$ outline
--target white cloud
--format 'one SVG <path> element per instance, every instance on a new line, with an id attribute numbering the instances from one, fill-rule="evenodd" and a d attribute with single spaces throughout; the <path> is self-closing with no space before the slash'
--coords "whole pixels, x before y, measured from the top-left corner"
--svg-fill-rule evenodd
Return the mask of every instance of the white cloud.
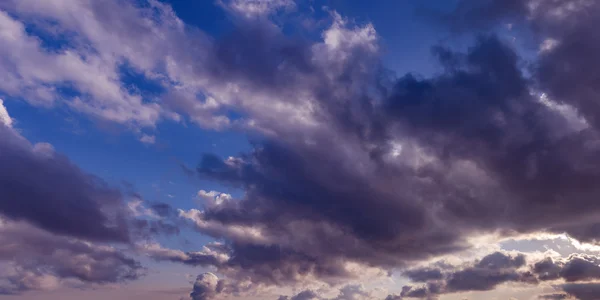
<path id="1" fill-rule="evenodd" d="M 232 196 L 230 194 L 217 192 L 218 191 L 210 191 L 200 190 L 197 194 L 200 199 L 203 200 L 204 204 L 208 207 L 213 207 L 218 206 L 224 203 L 225 202 L 230 201 L 232 200 Z"/>
<path id="2" fill-rule="evenodd" d="M 12 119 L 8 113 L 7 109 L 6 108 L 3 103 L 3 101 L 4 100 L 0 99 L 0 123 L 3 123 L 5 126 L 12 127 L 13 120 Z"/>
<path id="3" fill-rule="evenodd" d="M 540 45 L 539 52 L 544 53 L 544 52 L 548 52 L 555 48 L 559 43 L 556 39 L 548 38 L 549 39 L 545 39 Z"/>
<path id="4" fill-rule="evenodd" d="M 148 144 L 154 144 L 156 141 L 156 137 L 154 135 L 150 135 L 144 134 L 140 137 L 140 141 L 143 143 Z"/>
<path id="5" fill-rule="evenodd" d="M 247 18 L 262 17 L 267 16 L 279 10 L 286 9 L 291 9 L 295 7 L 295 4 L 293 0 L 233 0 L 229 1 L 222 1 L 220 2 L 223 6 L 240 15 Z"/>
<path id="6" fill-rule="evenodd" d="M 42 4 L 26 0 L 17 2 L 10 1 L 3 4 L 25 20 L 32 18 L 56 20 L 59 32 L 75 31 L 78 37 L 62 51 L 50 51 L 45 49 L 38 37 L 30 34 L 25 29 L 25 23 L 20 19 L 15 19 L 7 11 L 0 11 L 0 42 L 3 46 L 0 50 L 0 55 L 4 58 L 0 63 L 1 80 L 0 89 L 13 97 L 20 97 L 35 105 L 52 106 L 58 101 L 67 100 L 67 104 L 74 109 L 99 119 L 138 126 L 153 126 L 163 117 L 173 117 L 156 103 L 144 102 L 141 96 L 130 92 L 122 85 L 118 68 L 125 60 L 135 66 L 150 69 L 156 62 L 157 56 L 150 53 L 160 52 L 158 47 L 147 49 L 165 41 L 144 39 L 156 34 L 154 25 L 147 25 L 148 20 L 137 16 L 139 12 L 127 5 L 118 5 L 109 0 L 104 2 L 105 8 L 120 13 L 108 16 L 91 2 L 81 1 L 70 3 L 54 0 L 46 1 Z M 75 89 L 74 95 L 66 97 L 57 90 L 64 86 Z"/>

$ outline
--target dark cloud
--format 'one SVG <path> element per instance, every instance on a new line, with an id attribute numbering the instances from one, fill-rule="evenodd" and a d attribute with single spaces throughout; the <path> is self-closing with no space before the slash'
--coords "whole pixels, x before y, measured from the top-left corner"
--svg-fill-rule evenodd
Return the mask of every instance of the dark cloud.
<path id="1" fill-rule="evenodd" d="M 435 51 L 446 68 L 445 73 L 430 79 L 420 79 L 410 76 L 401 78 L 394 83 L 381 106 L 347 114 L 325 98 L 318 98 L 323 120 L 330 122 L 327 130 L 303 133 L 307 139 L 282 136 L 258 143 L 254 152 L 233 159 L 223 160 L 213 155 L 205 155 L 197 168 L 201 176 L 242 188 L 247 192 L 243 200 L 225 202 L 195 215 L 197 223 L 215 222 L 220 228 L 197 228 L 202 232 L 231 239 L 232 255 L 247 270 L 279 269 L 291 263 L 311 264 L 327 257 L 354 261 L 386 268 L 400 266 L 421 259 L 465 248 L 463 237 L 474 231 L 505 229 L 509 231 L 532 232 L 560 224 L 566 215 L 594 214 L 587 205 L 596 188 L 592 183 L 598 178 L 594 168 L 581 169 L 574 166 L 583 159 L 593 166 L 596 151 L 584 145 L 597 136 L 592 132 L 571 133 L 567 136 L 556 136 L 552 130 L 559 124 L 566 123 L 564 116 L 541 103 L 530 91 L 529 82 L 520 71 L 520 60 L 515 51 L 495 36 L 482 36 L 468 52 L 463 54 L 440 48 Z M 229 236 L 226 227 L 239 226 L 257 228 L 268 242 L 276 244 L 277 254 L 256 258 L 253 249 L 269 254 L 273 246 Z M 371 100 L 368 95 L 357 93 L 342 101 L 351 108 Z M 500 274 L 496 281 L 516 279 L 516 274 Z M 402 145 L 402 154 L 392 155 L 395 140 Z M 335 93 L 334 81 L 328 94 Z M 295 128 L 282 127 L 282 133 Z M 430 160 L 419 167 L 415 163 Z M 457 290 L 461 281 L 457 273 Z"/>
<path id="2" fill-rule="evenodd" d="M 32 145 L 15 130 L 0 123 L 0 164 L 4 165 L 0 172 L 0 244 L 0 261 L 7 269 L 0 274 L 0 292 L 6 294 L 17 294 L 31 290 L 41 290 L 54 289 L 64 285 L 78 287 L 101 284 L 120 283 L 137 279 L 146 273 L 140 263 L 125 254 L 134 241 L 160 234 L 177 234 L 179 230 L 177 224 L 168 219 L 146 218 L 126 208 L 121 191 L 110 187 L 102 180 L 81 170 L 65 157 L 55 151 L 51 145 L 43 143 Z M 133 194 L 137 205 L 142 203 L 138 196 Z"/>
<path id="3" fill-rule="evenodd" d="M 17 223 L 2 221 L 0 232 L 0 243 L 6 246 L 0 247 L 0 261 L 5 262 L 6 268 L 1 277 L 0 292 L 7 294 L 16 294 L 30 290 L 40 290 L 56 288 L 62 281 L 74 280 L 79 283 L 91 283 L 95 284 L 118 283 L 137 279 L 144 274 L 144 270 L 138 262 L 126 256 L 122 251 L 108 246 L 96 245 L 90 243 L 52 234 L 24 223 Z"/>
<path id="4" fill-rule="evenodd" d="M 533 64 L 533 78 L 536 83 L 535 87 L 540 89 L 558 102 L 570 104 L 577 108 L 590 124 L 598 129 L 598 117 L 600 110 L 595 100 L 600 93 L 599 85 L 600 79 L 592 70 L 596 69 L 600 61 L 600 40 L 594 30 L 599 20 L 600 4 L 596 1 L 561 0 L 557 1 L 501 0 L 483 1 L 463 0 L 458 4 L 458 9 L 445 17 L 451 24 L 463 31 L 469 32 L 516 21 L 531 34 L 523 38 L 535 41 L 533 47 L 540 48 L 537 59 Z"/>
<path id="5" fill-rule="evenodd" d="M 600 125 L 600 107 L 597 102 L 600 92 L 600 76 L 592 71 L 600 66 L 600 39 L 594 30 L 600 20 L 600 4 L 596 1 L 569 1 L 553 4 L 549 1 L 544 2 L 549 2 L 537 9 L 539 16 L 535 19 L 541 39 L 545 39 L 546 45 L 555 45 L 541 53 L 535 68 L 536 76 L 540 88 L 552 98 L 558 101 L 572 105 L 577 108 L 579 113 L 584 116 L 591 126 L 598 129 Z M 568 5 L 574 6 L 570 9 Z"/>
<path id="6" fill-rule="evenodd" d="M 432 278 L 428 280 L 421 280 L 413 282 L 424 282 L 427 284 L 421 287 L 405 286 L 400 296 L 411 298 L 432 298 L 441 294 L 468 291 L 484 291 L 493 290 L 497 285 L 508 282 L 517 282 L 536 283 L 535 277 L 529 272 L 518 270 L 525 265 L 525 256 L 520 254 L 514 256 L 499 252 L 495 252 L 482 258 L 482 259 L 460 269 L 456 270 L 451 269 L 447 270 L 431 268 L 415 269 L 410 271 L 417 274 L 425 272 L 430 273 L 436 272 L 440 274 L 438 278 Z"/>
<path id="7" fill-rule="evenodd" d="M 539 299 L 552 300 L 558 300 L 567 299 L 568 295 L 564 294 L 545 294 L 547 295 L 542 295 L 538 296 Z"/>
<path id="8" fill-rule="evenodd" d="M 600 295 L 600 283 L 570 283 L 568 284 L 564 284 L 560 286 L 567 294 L 572 296 L 579 300 L 593 300 L 598 299 L 598 295 Z"/>
<path id="9" fill-rule="evenodd" d="M 554 261 L 548 258 L 535 264 L 533 270 L 538 275 L 541 280 L 553 280 L 559 278 L 561 278 L 568 282 L 586 281 L 600 279 L 600 270 L 599 261 L 597 257 L 589 255 L 572 255 L 565 261 L 560 260 Z"/>
<path id="10" fill-rule="evenodd" d="M 444 294 L 461 292 L 493 290 L 498 285 L 511 282 L 527 285 L 536 285 L 541 281 L 568 282 L 564 284 L 557 284 L 556 287 L 562 289 L 566 294 L 539 295 L 539 299 L 567 299 L 569 294 L 579 298 L 578 293 L 582 293 L 587 282 L 599 280 L 598 268 L 598 258 L 590 255 L 574 254 L 567 258 L 545 258 L 527 265 L 525 256 L 521 254 L 512 256 L 501 252 L 496 252 L 470 264 L 455 268 L 437 269 L 442 274 L 441 279 L 432 279 L 425 281 L 413 281 L 417 282 L 425 282 L 425 286 L 405 286 L 400 296 L 411 298 L 434 298 Z M 424 272 L 431 272 L 436 268 L 430 267 L 428 268 L 411 270 L 415 273 Z"/>
<path id="11" fill-rule="evenodd" d="M 264 17 L 253 23 L 246 19 L 222 39 L 208 40 L 200 33 L 197 41 L 172 43 L 178 61 L 167 65 L 180 73 L 173 82 L 202 82 L 205 96 L 186 98 L 184 88 L 166 92 L 164 105 L 176 111 L 192 111 L 198 123 L 213 118 L 229 125 L 228 112 L 240 116 L 234 125 L 264 133 L 255 143 L 252 152 L 226 159 L 210 154 L 204 155 L 195 172 L 204 178 L 245 190 L 240 199 L 218 199 L 199 210 L 177 212 L 162 204 L 150 208 L 162 219 L 183 217 L 200 232 L 224 242 L 196 252 L 152 251 L 153 258 L 200 266 L 214 266 L 229 279 L 246 279 L 257 285 L 287 285 L 313 276 L 331 283 L 364 275 L 348 267 L 350 263 L 384 272 L 412 266 L 416 262 L 469 248 L 468 237 L 484 233 L 517 234 L 544 231 L 565 233 L 585 241 L 594 241 L 600 232 L 596 219 L 599 215 L 600 139 L 597 129 L 598 78 L 593 71 L 599 60 L 594 27 L 599 5 L 592 1 L 543 1 L 533 8 L 528 1 L 462 1 L 454 12 L 459 31 L 491 31 L 511 19 L 531 29 L 536 44 L 547 40 L 547 46 L 533 60 L 522 57 L 515 46 L 492 32 L 479 35 L 472 46 L 462 53 L 439 45 L 432 51 L 443 69 L 427 79 L 411 74 L 397 78 L 380 65 L 377 37 L 371 25 L 356 26 L 332 12 L 332 25 L 322 33 L 323 42 L 292 39 Z M 0 173 L 0 199 L 24 199 L 0 202 L 0 212 L 12 220 L 24 220 L 58 234 L 100 241 L 128 241 L 126 221 L 117 208 L 122 204 L 119 193 L 73 166 L 64 158 L 16 139 L 4 130 L 0 157 L 5 173 Z M 524 257 L 496 253 L 459 270 L 410 270 L 406 275 L 426 285 L 404 289 L 405 297 L 428 297 L 443 293 L 489 289 L 506 282 L 534 283 L 538 280 L 562 279 L 576 281 L 598 278 L 589 258 L 574 257 L 564 262 L 542 261 L 526 272 Z M 200 299 L 214 296 L 217 286 L 208 274 L 199 278 L 192 296 Z M 151 232 L 175 231 L 171 224 L 145 221 L 135 223 Z M 568 104 L 580 112 L 569 115 L 559 104 Z M 118 18 L 97 7 L 103 19 Z M 120 24 L 133 29 L 135 25 Z"/>
<path id="12" fill-rule="evenodd" d="M 484 232 L 528 233 L 545 230 L 592 238 L 596 231 L 587 230 L 600 209 L 595 200 L 600 172 L 598 133 L 594 128 L 574 128 L 569 115 L 545 102 L 537 94 L 539 80 L 524 74 L 525 61 L 512 46 L 494 34 L 478 36 L 473 46 L 463 53 L 436 46 L 434 52 L 444 71 L 430 79 L 409 75 L 396 79 L 388 76 L 370 55 L 365 55 L 366 44 L 331 50 L 320 44 L 310 48 L 326 60 L 304 61 L 310 56 L 303 44 L 297 49 L 284 75 L 269 63 L 261 70 L 249 58 L 243 57 L 241 67 L 222 56 L 223 71 L 249 86 L 249 95 L 259 93 L 292 105 L 301 103 L 294 93 L 308 94 L 312 111 L 307 117 L 317 125 L 310 127 L 253 112 L 254 121 L 266 126 L 269 133 L 255 145 L 254 151 L 235 158 L 223 159 L 211 154 L 204 155 L 197 169 L 198 175 L 245 190 L 244 197 L 183 214 L 201 232 L 226 241 L 229 259 L 221 268 L 239 270 L 257 282 L 280 284 L 296 279 L 292 274 L 313 274 L 325 279 L 353 276 L 343 268 L 345 262 L 354 262 L 387 270 L 407 266 L 416 261 L 468 248 L 465 237 Z M 479 266 L 458 272 L 448 279 L 446 288 L 452 290 L 488 290 L 503 282 L 531 280 L 527 274 L 505 271 L 524 263 L 521 257 L 507 262 L 493 256 Z M 278 47 L 283 47 L 275 31 L 274 36 L 259 36 L 265 43 L 247 54 L 262 61 L 275 57 L 285 61 Z M 520 13 L 518 1 L 512 1 L 497 14 L 498 19 L 514 11 Z M 341 71 L 332 74 L 334 59 L 332 53 L 353 58 L 334 62 L 342 65 Z"/>
<path id="13" fill-rule="evenodd" d="M 539 276 L 540 280 L 554 280 L 559 278 L 559 274 L 561 270 L 561 266 L 554 262 L 553 258 L 546 258 L 543 260 L 535 263 L 533 267 L 533 271 Z"/>
<path id="14" fill-rule="evenodd" d="M 346 285 L 339 289 L 339 293 L 336 297 L 332 298 L 323 297 L 316 292 L 311 290 L 305 290 L 291 297 L 287 296 L 281 296 L 277 299 L 282 300 L 361 300 L 374 299 L 370 292 L 365 291 L 364 287 L 361 285 Z"/>
<path id="15" fill-rule="evenodd" d="M 413 269 L 415 270 L 410 270 L 403 273 L 404 276 L 408 277 L 411 281 L 416 282 L 425 282 L 434 280 L 438 280 L 442 279 L 442 274 L 441 270 L 437 269 Z"/>
<path id="16" fill-rule="evenodd" d="M 47 144 L 32 145 L 13 130 L 0 124 L 0 165 L 4 166 L 0 169 L 0 215 L 13 220 L 24 220 L 51 232 L 98 241 L 115 241 L 124 242 L 130 240 L 121 193 L 111 188 L 100 179 L 81 170 L 65 157 L 57 153 Z"/>
<path id="17" fill-rule="evenodd" d="M 296 295 L 291 297 L 290 300 L 318 300 L 319 298 L 317 294 L 314 291 L 308 290 L 300 292 Z"/>

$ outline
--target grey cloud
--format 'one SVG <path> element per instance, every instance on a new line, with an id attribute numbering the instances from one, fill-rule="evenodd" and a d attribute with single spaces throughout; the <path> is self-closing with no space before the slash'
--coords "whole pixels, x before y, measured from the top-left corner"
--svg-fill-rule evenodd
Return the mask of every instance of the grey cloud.
<path id="1" fill-rule="evenodd" d="M 204 273 L 197 277 L 193 287 L 193 290 L 190 296 L 193 300 L 207 300 L 214 299 L 215 296 L 221 292 L 222 287 L 222 283 L 217 276 L 211 273 Z"/>
<path id="2" fill-rule="evenodd" d="M 600 266 L 597 265 L 599 261 L 597 257 L 589 255 L 572 255 L 566 260 L 561 260 L 553 261 L 552 259 L 548 258 L 535 264 L 533 270 L 537 275 L 538 273 L 541 280 L 553 280 L 559 278 L 561 278 L 568 282 L 586 281 L 600 279 Z"/>
<path id="3" fill-rule="evenodd" d="M 484 291 L 493 290 L 497 285 L 512 282 L 527 285 L 537 285 L 540 281 L 567 282 L 566 284 L 556 284 L 555 286 L 561 289 L 568 294 L 578 297 L 575 293 L 584 291 L 585 282 L 599 280 L 597 257 L 589 255 L 574 254 L 567 258 L 545 258 L 527 265 L 523 253 L 513 256 L 497 252 L 464 266 L 460 266 L 453 269 L 438 269 L 442 275 L 442 279 L 433 279 L 426 281 L 424 286 L 405 286 L 400 296 L 411 298 L 434 298 L 443 294 L 473 291 Z M 549 295 L 540 295 L 539 299 L 568 299 L 566 294 L 551 294 Z M 423 268 L 429 272 L 434 268 Z M 416 269 L 412 272 L 419 273 L 420 269 Z M 574 292 L 570 292 L 568 288 L 572 288 Z"/>
<path id="4" fill-rule="evenodd" d="M 569 284 L 564 284 L 560 286 L 567 294 L 572 296 L 579 300 L 593 300 L 597 299 L 600 294 L 600 283 L 567 283 Z"/>
<path id="5" fill-rule="evenodd" d="M 298 294 L 291 297 L 290 300 L 318 300 L 319 298 L 318 296 L 315 292 L 310 290 L 306 290 L 299 293 Z"/>
<path id="6" fill-rule="evenodd" d="M 30 290 L 41 290 L 49 288 L 56 288 L 62 281 L 75 280 L 80 283 L 91 283 L 96 284 L 119 283 L 136 279 L 144 274 L 144 270 L 138 262 L 124 255 L 122 251 L 108 246 L 98 245 L 76 239 L 54 235 L 25 223 L 16 223 L 3 220 L 0 229 L 0 243 L 6 246 L 0 247 L 0 260 L 9 267 L 3 272 L 2 279 L 7 283 L 0 285 L 0 292 L 7 294 L 16 294 Z"/>
<path id="7" fill-rule="evenodd" d="M 559 278 L 559 274 L 561 270 L 561 266 L 554 262 L 552 258 L 547 258 L 543 260 L 535 263 L 533 267 L 533 271 L 539 276 L 540 280 L 554 280 Z"/>
<path id="8" fill-rule="evenodd" d="M 66 158 L 49 147 L 42 144 L 32 145 L 15 131 L 0 124 L 0 164 L 3 166 L 0 171 L 0 214 L 12 220 L 24 220 L 52 232 L 92 240 L 125 242 L 130 239 L 126 217 L 121 194 L 118 190 L 113 189 L 100 179 L 81 170 Z"/>
<path id="9" fill-rule="evenodd" d="M 569 128 L 567 118 L 541 101 L 532 91 L 533 82 L 522 73 L 522 60 L 516 50 L 494 35 L 482 35 L 466 53 L 458 53 L 439 46 L 434 51 L 445 71 L 431 78 L 404 77 L 385 83 L 380 68 L 361 69 L 361 58 L 346 62 L 348 70 L 317 84 L 302 79 L 308 76 L 326 74 L 325 63 L 302 71 L 290 71 L 293 79 L 278 82 L 276 69 L 255 70 L 274 73 L 256 80 L 249 69 L 235 74 L 247 81 L 266 80 L 250 84 L 276 99 L 283 91 L 305 91 L 315 99 L 314 114 L 318 130 L 285 122 L 287 118 L 269 120 L 271 135 L 257 143 L 253 152 L 225 160 L 213 155 L 204 155 L 197 169 L 199 176 L 246 190 L 245 197 L 188 215 L 200 232 L 228 240 L 232 265 L 241 266 L 255 280 L 277 284 L 270 274 L 285 270 L 314 273 L 324 278 L 348 275 L 340 267 L 324 270 L 316 266 L 325 259 L 355 262 L 387 269 L 406 266 L 415 261 L 467 248 L 465 236 L 486 231 L 524 233 L 546 230 L 575 234 L 597 215 L 594 199 L 598 174 L 597 148 L 590 146 L 598 140 L 598 133 L 591 128 L 581 131 Z M 458 290 L 467 289 L 460 284 L 484 270 L 491 270 L 478 289 L 489 289 L 502 282 L 524 280 L 518 273 L 496 273 L 493 264 L 456 274 L 449 287 Z M 233 227 L 257 230 L 261 236 L 237 235 Z M 269 49 L 256 49 L 258 59 L 268 59 Z M 256 257 L 256 249 L 273 255 Z M 381 92 L 374 95 L 364 90 Z M 398 142 L 401 150 L 393 149 Z"/>
<path id="10" fill-rule="evenodd" d="M 365 300 L 374 299 L 370 292 L 366 291 L 363 286 L 359 285 L 346 285 L 339 289 L 339 293 L 337 297 L 331 298 L 323 297 L 314 291 L 310 290 L 306 290 L 299 293 L 295 295 L 290 297 L 286 296 L 280 296 L 278 300 Z"/>
<path id="11" fill-rule="evenodd" d="M 595 100 L 600 93 L 598 86 L 599 78 L 589 71 L 596 68 L 599 61 L 600 40 L 594 32 L 594 28 L 599 20 L 600 4 L 596 1 L 582 1 L 572 0 L 550 1 L 514 0 L 506 1 L 482 1 L 464 0 L 458 5 L 458 9 L 451 14 L 446 16 L 448 20 L 463 31 L 479 30 L 504 23 L 515 22 L 527 29 L 534 35 L 526 38 L 538 44 L 532 46 L 537 47 L 542 44 L 538 58 L 533 64 L 534 78 L 536 87 L 547 93 L 552 98 L 559 102 L 573 105 L 594 127 L 598 127 L 598 115 L 600 111 Z"/>
<path id="12" fill-rule="evenodd" d="M 440 269 L 430 269 L 424 268 L 426 269 L 419 269 L 409 270 L 403 273 L 404 276 L 408 277 L 411 281 L 416 282 L 425 282 L 433 280 L 441 280 L 443 275 Z"/>
<path id="13" fill-rule="evenodd" d="M 567 299 L 568 295 L 564 294 L 544 294 L 546 295 L 542 295 L 538 296 L 538 299 L 553 300 L 558 300 Z"/>
<path id="14" fill-rule="evenodd" d="M 518 67 L 520 59 L 513 49 L 494 36 L 483 36 L 465 55 L 440 48 L 436 52 L 447 69 L 445 73 L 430 79 L 402 78 L 395 82 L 381 107 L 372 107 L 369 96 L 359 92 L 341 100 L 349 110 L 341 110 L 327 98 L 318 98 L 322 116 L 331 125 L 325 130 L 303 132 L 307 139 L 288 137 L 284 134 L 293 127 L 277 127 L 283 133 L 277 140 L 269 139 L 257 145 L 255 151 L 232 160 L 223 160 L 213 155 L 205 155 L 197 170 L 202 177 L 217 180 L 246 190 L 245 198 L 208 209 L 197 216 L 203 221 L 228 226 L 256 227 L 284 253 L 297 253 L 287 258 L 299 257 L 308 262 L 328 256 L 366 263 L 386 268 L 401 266 L 416 260 L 463 249 L 466 245 L 462 239 L 473 230 L 496 230 L 500 228 L 525 232 L 540 230 L 561 222 L 567 214 L 574 216 L 591 211 L 584 204 L 588 198 L 579 198 L 580 205 L 573 205 L 572 197 L 579 197 L 582 189 L 591 195 L 595 189 L 591 184 L 597 178 L 594 172 L 573 168 L 574 161 L 594 156 L 595 150 L 584 147 L 585 142 L 594 139 L 595 133 L 574 133 L 567 138 L 552 136 L 552 127 L 563 120 L 561 115 L 546 107 L 530 94 L 528 82 Z M 241 261 L 250 249 L 265 247 L 229 236 L 234 256 Z M 402 157 L 392 157 L 390 144 L 395 138 L 404 143 Z M 246 269 L 270 265 L 271 261 L 260 259 L 244 260 Z M 197 229 L 219 238 L 225 233 L 210 227 Z M 411 161 L 430 156 L 430 162 L 416 168 Z M 336 94 L 333 84 L 328 92 L 325 96 Z M 347 111 L 363 105 L 369 109 Z M 360 87 L 368 82 L 349 82 Z M 300 229 L 311 234 L 298 234 Z M 309 239 L 300 241 L 298 236 Z M 565 155 L 576 152 L 577 156 Z"/>
<path id="15" fill-rule="evenodd" d="M 433 297 L 440 294 L 467 291 L 485 291 L 494 289 L 498 285 L 507 282 L 522 282 L 535 281 L 535 278 L 529 273 L 517 270 L 521 267 L 525 265 L 525 257 L 522 255 L 511 256 L 501 252 L 497 252 L 486 256 L 470 265 L 458 270 L 453 270 L 445 271 L 438 269 L 438 272 L 442 274 L 439 279 L 426 280 L 426 286 L 422 287 L 418 287 L 406 286 L 401 296 L 405 297 L 418 298 Z M 419 272 L 418 268 L 412 272 Z M 427 271 L 432 272 L 428 267 Z"/>
<path id="16" fill-rule="evenodd" d="M 489 232 L 515 234 L 541 231 L 564 232 L 584 240 L 594 240 L 598 233 L 596 221 L 600 207 L 596 200 L 600 167 L 595 104 L 590 101 L 596 93 L 595 76 L 589 72 L 596 54 L 584 52 L 596 48 L 588 27 L 595 21 L 597 5 L 567 14 L 564 28 L 557 28 L 555 19 L 543 11 L 557 11 L 555 6 L 569 1 L 545 1 L 541 9 L 529 12 L 522 1 L 463 1 L 455 14 L 464 16 L 461 28 L 491 28 L 509 18 L 529 19 L 537 36 L 556 38 L 560 44 L 540 54 L 537 62 L 528 62 L 511 46 L 496 35 L 481 35 L 465 53 L 435 46 L 434 53 L 444 70 L 428 79 L 412 75 L 395 78 L 380 64 L 376 34 L 371 26 L 353 27 L 333 13 L 332 26 L 323 33 L 324 41 L 316 43 L 286 37 L 283 31 L 264 19 L 246 24 L 223 39 L 210 40 L 204 34 L 186 35 L 175 29 L 173 39 L 159 43 L 173 46 L 156 50 L 152 39 L 143 44 L 149 30 L 98 7 L 98 16 L 111 21 L 106 25 L 133 29 L 124 35 L 141 32 L 134 42 L 153 48 L 142 55 L 128 56 L 139 69 L 152 69 L 159 56 L 178 57 L 165 73 L 182 88 L 165 96 L 165 107 L 179 112 L 190 111 L 199 123 L 217 120 L 229 124 L 225 112 L 230 109 L 241 115 L 238 125 L 264 133 L 255 144 L 255 150 L 236 158 L 222 159 L 214 155 L 205 155 L 196 170 L 200 176 L 245 190 L 245 195 L 198 211 L 180 213 L 200 232 L 224 241 L 220 256 L 188 253 L 162 258 L 194 265 L 213 265 L 229 277 L 249 278 L 256 284 L 285 285 L 312 275 L 324 280 L 345 279 L 358 275 L 346 268 L 347 263 L 388 270 L 410 266 L 417 261 L 469 248 L 468 236 Z M 523 264 L 522 258 L 497 255 L 448 276 L 446 286 L 428 285 L 424 292 L 436 294 L 440 288 L 459 291 L 470 289 L 484 290 L 506 281 L 534 281 L 535 276 L 515 270 Z M 536 91 L 548 93 L 551 104 L 562 103 L 572 104 L 592 126 L 573 129 L 564 113 L 537 97 Z M 580 262 L 571 264 L 573 278 L 589 276 L 595 272 Z M 108 46 L 131 45 L 123 35 Z M 156 209 L 161 216 L 178 217 L 164 207 Z M 533 65 L 532 76 L 523 74 L 523 65 Z M 203 99 L 198 99 L 196 82 L 202 82 Z M 541 267 L 550 278 L 554 269 Z M 101 214 L 94 224 L 104 224 Z M 38 216 L 22 215 L 35 222 Z M 90 232 L 74 232 L 82 237 Z"/>
<path id="17" fill-rule="evenodd" d="M 219 255 L 227 255 L 227 248 L 223 245 L 214 243 L 212 244 L 206 245 L 202 251 L 190 252 L 186 252 L 170 249 L 165 249 L 156 245 L 145 247 L 141 251 L 145 254 L 158 261 L 168 261 L 181 263 L 193 266 L 220 266 L 223 261 L 219 259 Z"/>

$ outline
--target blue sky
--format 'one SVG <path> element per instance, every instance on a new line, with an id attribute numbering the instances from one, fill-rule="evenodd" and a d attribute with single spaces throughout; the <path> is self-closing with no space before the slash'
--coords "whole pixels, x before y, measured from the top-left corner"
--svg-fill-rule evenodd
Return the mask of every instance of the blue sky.
<path id="1" fill-rule="evenodd" d="M 593 299 L 600 288 L 600 262 L 596 220 L 600 212 L 596 203 L 598 171 L 597 77 L 591 70 L 600 64 L 600 55 L 584 49 L 600 49 L 592 30 L 600 4 L 582 1 L 479 1 L 239 0 L 198 1 L 108 0 L 104 2 L 65 0 L 7 0 L 0 9 L 0 135 L 0 245 L 0 293 L 2 299 L 286 299 L 290 300 L 507 299 Z"/>

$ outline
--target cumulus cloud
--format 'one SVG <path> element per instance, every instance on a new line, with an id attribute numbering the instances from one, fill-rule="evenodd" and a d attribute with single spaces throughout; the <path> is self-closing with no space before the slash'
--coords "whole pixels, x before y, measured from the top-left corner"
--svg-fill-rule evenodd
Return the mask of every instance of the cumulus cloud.
<path id="1" fill-rule="evenodd" d="M 577 293 L 581 293 L 585 286 L 590 282 L 594 282 L 600 279 L 598 272 L 598 257 L 592 255 L 574 254 L 564 258 L 558 257 L 550 257 L 540 258 L 535 255 L 527 256 L 523 254 L 512 254 L 500 252 L 495 252 L 476 261 L 456 266 L 448 265 L 441 267 L 432 266 L 408 270 L 406 273 L 409 278 L 417 276 L 412 280 L 416 285 L 404 286 L 401 295 L 391 295 L 387 298 L 401 297 L 412 298 L 436 298 L 441 295 L 461 292 L 486 291 L 495 289 L 498 285 L 510 283 L 524 285 L 537 285 L 541 282 L 547 282 L 563 293 L 545 294 L 538 297 L 542 299 L 567 299 L 569 294 L 580 299 Z M 437 274 L 434 276 L 419 276 L 422 274 Z"/>
<path id="2" fill-rule="evenodd" d="M 207 300 L 214 299 L 214 296 L 220 292 L 219 281 L 218 277 L 211 273 L 205 273 L 198 276 L 193 286 L 193 290 L 190 296 L 193 300 Z"/>

